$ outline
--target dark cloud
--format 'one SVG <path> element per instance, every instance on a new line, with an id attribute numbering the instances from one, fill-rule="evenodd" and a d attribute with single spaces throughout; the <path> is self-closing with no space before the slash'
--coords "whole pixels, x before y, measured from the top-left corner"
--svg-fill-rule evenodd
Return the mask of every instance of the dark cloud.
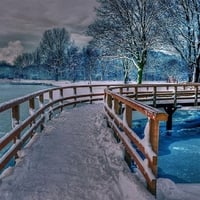
<path id="1" fill-rule="evenodd" d="M 88 25 L 94 20 L 95 15 L 94 8 L 97 4 L 96 0 L 1 0 L 0 13 L 0 52 L 6 48 L 10 48 L 11 44 L 19 44 L 23 46 L 25 51 L 30 51 L 34 49 L 38 44 L 41 38 L 44 31 L 51 28 L 56 27 L 65 27 L 72 35 L 72 39 L 79 44 L 83 44 L 89 40 L 84 34 Z"/>

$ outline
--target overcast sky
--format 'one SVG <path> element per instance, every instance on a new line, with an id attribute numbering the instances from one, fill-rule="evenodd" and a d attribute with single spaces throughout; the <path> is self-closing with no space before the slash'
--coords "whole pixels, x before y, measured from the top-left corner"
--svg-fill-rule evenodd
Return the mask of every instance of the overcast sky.
<path id="1" fill-rule="evenodd" d="M 76 44 L 81 45 L 85 44 L 89 38 L 84 35 L 87 26 L 94 20 L 95 16 L 94 8 L 97 4 L 96 0 L 0 0 L 0 60 L 6 60 L 11 62 L 16 55 L 22 52 L 33 51 L 38 44 L 41 38 L 44 31 L 56 27 L 65 27 L 71 34 L 71 38 L 75 40 Z"/>

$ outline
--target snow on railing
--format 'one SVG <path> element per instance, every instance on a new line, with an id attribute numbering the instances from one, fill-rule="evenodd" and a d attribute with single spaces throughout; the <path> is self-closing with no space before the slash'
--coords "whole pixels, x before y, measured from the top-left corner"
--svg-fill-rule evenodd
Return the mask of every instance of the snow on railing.
<path id="1" fill-rule="evenodd" d="M 0 173 L 8 166 L 11 160 L 15 160 L 19 155 L 19 150 L 21 149 L 29 142 L 36 132 L 38 132 L 44 128 L 44 123 L 49 120 L 55 115 L 66 107 L 75 106 L 79 103 L 99 101 L 105 99 L 105 108 L 110 119 L 112 119 L 112 125 L 115 131 L 119 135 L 126 145 L 126 147 L 131 156 L 136 159 L 139 167 L 145 176 L 151 191 L 155 192 L 157 169 L 157 158 L 158 142 L 159 120 L 166 120 L 167 115 L 151 107 L 143 105 L 140 101 L 156 106 L 161 102 L 171 101 L 175 105 L 181 102 L 190 102 L 195 105 L 199 105 L 200 92 L 200 84 L 143 84 L 139 85 L 135 84 L 126 85 L 122 84 L 107 84 L 91 85 L 77 85 L 61 87 L 57 87 L 50 89 L 39 91 L 23 97 L 19 98 L 0 104 L 0 117 L 8 116 L 8 112 L 11 117 L 7 119 L 10 123 L 8 130 L 0 130 L 0 132 L 6 132 L 0 139 Z M 132 112 L 134 109 L 144 114 L 148 119 L 149 127 L 146 128 L 145 135 L 150 134 L 147 138 L 146 137 L 142 140 L 132 131 Z M 140 162 L 141 158 L 137 156 L 132 146 L 126 142 L 130 140 L 133 142 L 146 158 L 142 163 Z M 121 120 L 120 116 L 120 111 L 124 111 L 124 114 Z M 112 92 L 108 90 L 104 91 L 105 88 L 110 88 Z M 149 136 L 149 145 L 145 145 L 148 143 L 148 138 Z M 131 100 L 132 98 L 136 100 Z"/>
<path id="2" fill-rule="evenodd" d="M 151 105 L 154 107 L 163 107 L 163 104 L 173 104 L 176 108 L 176 105 L 186 105 L 197 106 L 199 105 L 200 97 L 200 84 L 198 83 L 161 83 L 157 84 L 151 83 L 153 84 L 147 83 L 149 84 L 133 84 L 117 86 L 111 87 L 110 90 L 129 97 L 139 101 L 145 102 L 146 104 Z"/>
<path id="3" fill-rule="evenodd" d="M 105 89 L 105 106 L 105 110 L 107 114 L 109 124 L 113 129 L 116 137 L 121 140 L 124 146 L 126 151 L 132 159 L 132 160 L 136 165 L 143 175 L 146 180 L 148 189 L 155 195 L 156 193 L 157 163 L 158 148 L 159 128 L 159 121 L 166 121 L 168 116 L 166 113 L 157 109 L 146 105 L 140 102 L 131 99 L 121 95 L 108 89 Z M 147 122 L 144 133 L 144 137 L 142 140 L 133 129 L 132 125 L 133 115 L 133 111 L 137 111 L 143 114 L 147 118 Z"/>
<path id="4" fill-rule="evenodd" d="M 40 91 L 27 95 L 23 97 L 12 100 L 5 103 L 0 104 L 0 117 L 4 117 L 6 112 L 10 112 L 11 117 L 7 119 L 10 123 L 9 130 L 0 130 L 0 132 L 6 132 L 0 139 L 0 174 L 6 167 L 10 165 L 11 161 L 15 163 L 15 161 L 19 156 L 18 152 L 29 142 L 36 132 L 41 131 L 44 127 L 44 123 L 49 120 L 55 115 L 66 107 L 75 106 L 79 103 L 87 102 L 91 103 L 95 101 L 103 100 L 104 94 L 104 88 L 109 86 L 106 84 L 102 85 L 78 85 L 61 87 L 57 87 Z"/>

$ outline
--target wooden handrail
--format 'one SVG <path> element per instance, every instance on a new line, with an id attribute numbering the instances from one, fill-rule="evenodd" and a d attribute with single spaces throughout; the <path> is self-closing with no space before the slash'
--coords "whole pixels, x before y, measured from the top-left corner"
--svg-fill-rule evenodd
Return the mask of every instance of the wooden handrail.
<path id="1" fill-rule="evenodd" d="M 10 123 L 11 125 L 11 129 L 4 136 L 0 138 L 0 174 L 6 166 L 7 166 L 11 159 L 14 159 L 18 157 L 17 154 L 20 149 L 29 141 L 38 130 L 42 130 L 44 126 L 44 122 L 50 120 L 56 111 L 63 111 L 64 107 L 72 105 L 74 106 L 79 103 L 89 102 L 91 103 L 95 101 L 103 100 L 104 94 L 104 88 L 111 86 L 106 84 L 101 84 L 97 85 L 77 85 L 61 87 L 56 87 L 39 91 L 22 97 L 11 100 L 5 103 L 0 104 L 0 113 L 3 113 L 9 111 L 11 115 Z M 23 107 L 25 103 L 28 108 L 26 111 L 26 117 L 24 120 L 20 114 L 25 111 Z"/>
<path id="2" fill-rule="evenodd" d="M 147 186 L 150 191 L 154 194 L 156 194 L 156 189 L 157 167 L 158 148 L 159 128 L 159 121 L 166 121 L 168 116 L 166 113 L 137 101 L 126 97 L 119 94 L 108 89 L 105 89 L 105 108 L 110 126 L 113 128 L 116 135 L 121 140 L 124 145 L 126 150 L 132 158 L 145 178 L 147 182 Z M 145 115 L 148 120 L 144 133 L 145 137 L 142 139 L 133 131 L 132 126 L 132 111 L 137 111 Z"/>
<path id="3" fill-rule="evenodd" d="M 185 105 L 198 106 L 200 97 L 200 83 L 184 83 L 180 84 L 174 83 L 162 83 L 160 84 L 132 84 L 116 86 L 112 86 L 105 90 L 105 108 L 110 126 L 114 129 L 116 136 L 121 140 L 124 145 L 126 150 L 134 161 L 146 180 L 148 189 L 154 194 L 156 194 L 157 163 L 158 151 L 159 127 L 159 121 L 167 121 L 168 117 L 166 113 L 155 108 L 158 107 L 164 107 L 169 105 L 175 108 L 178 105 Z M 148 119 L 144 133 L 145 137 L 142 140 L 133 130 L 132 123 L 133 111 L 137 111 L 143 114 Z"/>
<path id="4" fill-rule="evenodd" d="M 143 84 L 139 85 L 135 84 L 126 85 L 122 84 L 77 85 L 61 87 L 57 87 L 40 91 L 0 104 L 0 114 L 9 111 L 11 115 L 10 123 L 12 128 L 2 137 L 0 139 L 0 173 L 7 166 L 11 159 L 14 159 L 18 157 L 18 152 L 33 136 L 36 132 L 43 129 L 45 121 L 48 121 L 54 115 L 55 111 L 61 111 L 67 106 L 77 106 L 75 104 L 87 102 L 91 103 L 94 101 L 105 100 L 105 110 L 112 126 L 115 131 L 124 144 L 127 150 L 136 163 L 146 179 L 148 187 L 153 194 L 156 190 L 157 161 L 159 122 L 163 120 L 167 120 L 167 115 L 155 108 L 150 107 L 147 104 L 159 107 L 159 103 L 168 101 L 176 106 L 178 103 L 190 100 L 193 105 L 199 105 L 200 91 L 200 84 L 171 84 Z M 148 119 L 145 132 L 149 137 L 142 140 L 132 131 L 132 115 L 134 109 L 144 114 Z M 25 120 L 20 116 L 24 104 L 26 104 L 28 108 Z M 134 143 L 145 158 L 144 161 L 137 152 L 130 143 L 131 140 Z M 121 113 L 124 108 L 124 113 L 121 118 Z"/>
<path id="5" fill-rule="evenodd" d="M 135 84 L 123 85 L 111 87 L 109 89 L 123 95 L 128 97 L 145 103 L 154 107 L 163 107 L 164 104 L 169 104 L 174 105 L 175 108 L 178 105 L 187 105 L 196 106 L 200 105 L 199 100 L 200 102 L 200 83 L 161 83 L 159 84 Z"/>

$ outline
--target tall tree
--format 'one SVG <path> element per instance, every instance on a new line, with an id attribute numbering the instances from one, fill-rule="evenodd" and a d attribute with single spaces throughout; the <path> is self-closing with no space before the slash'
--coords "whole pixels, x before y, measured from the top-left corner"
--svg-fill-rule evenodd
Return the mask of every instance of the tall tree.
<path id="1" fill-rule="evenodd" d="M 32 65 L 34 61 L 33 56 L 33 54 L 31 53 L 24 53 L 16 57 L 16 59 L 14 61 L 14 65 L 18 66 L 19 67 L 23 67 L 21 68 L 28 66 L 28 65 Z"/>
<path id="2" fill-rule="evenodd" d="M 91 37 L 92 36 L 96 43 L 105 50 L 106 54 L 110 56 L 117 56 L 120 60 L 120 58 L 130 60 L 137 69 L 138 73 L 138 77 L 137 82 L 140 83 L 142 82 L 142 76 L 144 67 L 146 63 L 147 57 L 147 51 L 154 46 L 159 39 L 158 30 L 159 26 L 155 23 L 157 18 L 159 14 L 158 1 L 156 0 L 98 0 L 100 6 L 96 9 L 97 17 L 96 21 L 91 25 L 89 26 L 88 33 Z"/>
<path id="3" fill-rule="evenodd" d="M 65 65 L 66 57 L 66 52 L 67 47 L 70 43 L 70 36 L 68 32 L 63 28 L 53 28 L 55 29 L 45 31 L 44 33 L 39 47 L 41 55 L 41 62 L 49 66 L 50 71 L 54 73 L 55 80 L 58 80 L 59 73 L 62 71 Z"/>
<path id="4" fill-rule="evenodd" d="M 81 61 L 80 55 L 79 48 L 72 43 L 68 48 L 67 51 L 67 66 L 66 70 L 68 71 L 68 79 L 73 81 L 74 83 L 78 78 L 78 68 L 80 64 L 80 59 Z"/>
<path id="5" fill-rule="evenodd" d="M 200 0 L 163 0 L 159 2 L 162 2 L 165 7 L 166 12 L 164 16 L 160 20 L 160 24 L 164 27 L 165 35 L 165 39 L 168 44 L 172 45 L 173 48 L 178 52 L 188 65 L 189 81 L 197 82 L 199 81 L 200 65 Z"/>
<path id="6" fill-rule="evenodd" d="M 85 71 L 85 78 L 91 83 L 93 75 L 95 70 L 97 60 L 99 55 L 97 49 L 96 49 L 92 46 L 94 45 L 90 43 L 86 46 L 88 47 L 83 48 L 84 65 Z"/>

